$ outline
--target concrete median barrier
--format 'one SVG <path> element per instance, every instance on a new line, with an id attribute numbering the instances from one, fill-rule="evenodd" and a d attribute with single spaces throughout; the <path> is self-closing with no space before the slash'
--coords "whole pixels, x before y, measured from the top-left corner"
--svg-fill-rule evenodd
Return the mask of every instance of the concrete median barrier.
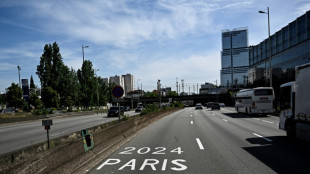
<path id="1" fill-rule="evenodd" d="M 64 136 L 51 140 L 51 148 L 48 150 L 46 142 L 38 144 L 13 152 L 5 154 L 0 156 L 0 173 L 76 173 L 80 166 L 83 166 L 100 154 L 106 152 L 120 142 L 124 140 L 129 136 L 135 133 L 160 118 L 177 111 L 181 109 L 173 109 L 169 110 L 166 110 L 142 116 L 136 116 L 126 121 L 113 125 L 110 122 L 103 125 L 88 128 L 89 133 L 93 134 L 95 147 L 93 149 L 85 153 L 84 151 L 82 139 L 79 131 L 72 134 Z"/>

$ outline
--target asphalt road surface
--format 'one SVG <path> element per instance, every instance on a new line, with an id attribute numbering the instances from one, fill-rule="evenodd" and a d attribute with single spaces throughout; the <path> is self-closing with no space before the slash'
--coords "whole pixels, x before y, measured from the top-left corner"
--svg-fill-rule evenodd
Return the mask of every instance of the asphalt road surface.
<path id="1" fill-rule="evenodd" d="M 0 155 L 20 149 L 25 147 L 45 141 L 47 141 L 47 132 L 42 125 L 42 120 L 35 120 L 37 121 L 14 123 L 15 124 L 0 125 L 0 132 L 1 136 L 0 141 Z M 47 118 L 53 120 L 53 124 L 49 131 L 50 139 L 51 139 L 82 130 L 106 123 L 114 120 L 118 120 L 118 117 L 107 117 L 106 113 L 102 114 L 98 114 L 82 116 L 67 117 L 59 118 Z M 136 115 L 135 111 L 130 111 L 124 113 L 130 115 L 128 116 Z"/>
<path id="2" fill-rule="evenodd" d="M 265 173 L 310 173 L 309 165 L 310 159 L 310 144 L 303 141 L 291 141 L 286 138 L 284 131 L 278 129 L 279 118 L 274 116 L 260 117 L 250 117 L 246 115 L 238 114 L 231 108 L 222 108 L 220 111 L 216 110 L 212 111 L 208 109 L 196 110 L 193 108 L 186 108 L 161 119 L 144 129 L 114 152 L 91 169 L 86 171 L 92 174 L 126 173 L 187 173 L 194 174 L 217 173 L 256 173 L 260 174 Z"/>

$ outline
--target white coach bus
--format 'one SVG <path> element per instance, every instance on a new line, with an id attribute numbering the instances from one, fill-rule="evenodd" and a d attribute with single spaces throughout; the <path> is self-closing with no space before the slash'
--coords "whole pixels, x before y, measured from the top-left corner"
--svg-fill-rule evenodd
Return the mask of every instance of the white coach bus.
<path id="1" fill-rule="evenodd" d="M 275 111 L 273 107 L 274 95 L 274 91 L 272 87 L 259 87 L 251 89 L 246 89 L 238 91 L 236 95 L 235 108 L 235 109 L 238 113 L 255 114 L 261 114 L 266 115 Z"/>

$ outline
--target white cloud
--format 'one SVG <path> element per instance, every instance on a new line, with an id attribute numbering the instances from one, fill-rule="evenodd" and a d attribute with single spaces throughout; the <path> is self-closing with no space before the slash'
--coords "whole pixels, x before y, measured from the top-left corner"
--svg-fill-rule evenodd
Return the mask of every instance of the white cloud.
<path id="1" fill-rule="evenodd" d="M 296 12 L 299 16 L 304 14 L 308 11 L 310 10 L 310 3 L 305 3 L 307 4 L 303 4 L 301 7 L 297 8 L 297 11 Z"/>

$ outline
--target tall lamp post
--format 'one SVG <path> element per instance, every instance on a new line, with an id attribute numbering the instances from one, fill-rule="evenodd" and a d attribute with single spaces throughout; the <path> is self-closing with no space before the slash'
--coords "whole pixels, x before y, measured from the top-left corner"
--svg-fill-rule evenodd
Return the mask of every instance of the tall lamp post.
<path id="1" fill-rule="evenodd" d="M 84 63 L 84 48 L 88 48 L 90 46 L 83 46 L 82 44 L 82 49 L 83 61 Z"/>
<path id="2" fill-rule="evenodd" d="M 21 89 L 20 77 L 20 73 L 21 67 L 19 66 L 17 66 L 18 70 L 19 78 L 19 85 Z"/>
<path id="3" fill-rule="evenodd" d="M 88 48 L 90 46 L 86 46 L 82 45 L 82 53 L 83 59 L 82 66 L 83 68 L 84 58 L 84 48 Z M 82 72 L 84 80 L 84 85 L 86 85 L 85 78 L 85 73 L 84 75 L 85 71 L 84 73 L 82 68 Z M 87 91 L 85 91 L 86 99 L 88 98 L 87 95 Z M 87 102 L 86 103 L 88 103 L 88 99 Z M 87 105 L 89 104 L 85 104 Z M 87 107 L 88 107 L 89 106 L 87 106 Z"/>
<path id="4" fill-rule="evenodd" d="M 258 12 L 260 13 L 267 14 L 268 16 L 268 34 L 269 40 L 268 38 L 269 42 L 269 69 L 270 73 L 269 71 L 270 83 L 270 87 L 272 87 L 272 69 L 271 58 L 272 60 L 271 55 L 271 45 L 270 30 L 270 18 L 269 7 L 267 7 L 267 12 L 261 11 Z"/>
<path id="5" fill-rule="evenodd" d="M 100 70 L 98 69 L 96 69 L 95 71 L 97 86 L 96 84 L 97 89 L 96 87 L 97 99 L 97 103 L 98 109 L 99 111 L 99 100 L 98 87 L 98 78 L 96 72 Z"/>

